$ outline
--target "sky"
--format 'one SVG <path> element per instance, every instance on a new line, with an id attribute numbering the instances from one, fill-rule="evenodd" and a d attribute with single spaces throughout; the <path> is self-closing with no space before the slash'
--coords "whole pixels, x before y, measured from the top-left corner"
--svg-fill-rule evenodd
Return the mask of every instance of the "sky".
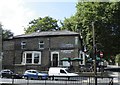
<path id="1" fill-rule="evenodd" d="M 53 18 L 58 20 L 62 20 L 63 22 L 64 18 L 68 18 L 73 15 L 74 15 L 76 11 L 76 6 L 75 8 L 77 1 L 78 0 L 58 0 L 60 1 L 56 0 L 0 0 L 0 22 L 3 26 L 2 27 L 3 29 L 12 30 L 10 31 L 14 33 L 14 35 L 19 35 L 24 34 L 24 28 L 27 27 L 28 23 L 34 19 L 37 19 L 38 17 L 42 17 L 42 18 L 46 16 L 49 16 Z"/>

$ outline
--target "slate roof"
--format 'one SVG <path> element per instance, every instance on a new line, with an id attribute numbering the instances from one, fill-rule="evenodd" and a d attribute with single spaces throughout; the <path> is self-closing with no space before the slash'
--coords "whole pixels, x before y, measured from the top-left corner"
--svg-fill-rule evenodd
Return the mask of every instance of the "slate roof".
<path id="1" fill-rule="evenodd" d="M 13 37 L 14 38 L 26 38 L 33 37 L 46 36 L 61 36 L 65 35 L 63 36 L 74 35 L 78 35 L 80 34 L 75 32 L 64 30 L 60 31 L 48 31 L 36 32 L 29 34 L 18 35 Z"/>

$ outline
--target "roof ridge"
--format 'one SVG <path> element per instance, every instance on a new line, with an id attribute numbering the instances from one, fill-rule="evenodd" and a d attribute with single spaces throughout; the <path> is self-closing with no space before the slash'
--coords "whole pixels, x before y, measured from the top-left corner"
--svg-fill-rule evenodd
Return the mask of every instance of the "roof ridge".
<path id="1" fill-rule="evenodd" d="M 35 32 L 27 34 L 18 35 L 13 37 L 13 38 L 17 38 L 28 37 L 34 37 L 37 36 L 35 37 L 40 36 L 48 36 L 61 35 L 78 35 L 79 33 L 71 31 L 65 30 L 60 30 L 58 31 L 47 31 Z"/>

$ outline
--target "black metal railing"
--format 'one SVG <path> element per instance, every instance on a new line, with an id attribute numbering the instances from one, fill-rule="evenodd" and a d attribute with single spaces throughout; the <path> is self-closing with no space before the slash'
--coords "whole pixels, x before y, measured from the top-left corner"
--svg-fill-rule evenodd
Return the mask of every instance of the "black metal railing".
<path id="1" fill-rule="evenodd" d="M 97 78 L 97 85 L 113 85 L 114 81 L 113 83 L 113 77 L 107 77 L 103 76 L 105 77 L 98 76 L 94 77 L 95 76 L 68 76 L 70 77 L 62 76 L 50 76 L 45 80 L 33 80 L 32 78 L 32 81 L 29 77 L 26 79 L 17 79 L 11 78 L 13 79 L 7 79 L 3 78 L 2 80 L 5 82 L 1 83 L 1 85 L 94 85 L 95 83 L 95 78 Z"/>

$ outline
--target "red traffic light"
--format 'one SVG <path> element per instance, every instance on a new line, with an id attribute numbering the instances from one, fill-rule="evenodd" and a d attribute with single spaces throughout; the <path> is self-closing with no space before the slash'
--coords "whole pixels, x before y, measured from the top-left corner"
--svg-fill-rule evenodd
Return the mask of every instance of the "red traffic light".
<path id="1" fill-rule="evenodd" d="M 100 51 L 100 56 L 102 59 L 103 55 L 103 52 Z"/>

